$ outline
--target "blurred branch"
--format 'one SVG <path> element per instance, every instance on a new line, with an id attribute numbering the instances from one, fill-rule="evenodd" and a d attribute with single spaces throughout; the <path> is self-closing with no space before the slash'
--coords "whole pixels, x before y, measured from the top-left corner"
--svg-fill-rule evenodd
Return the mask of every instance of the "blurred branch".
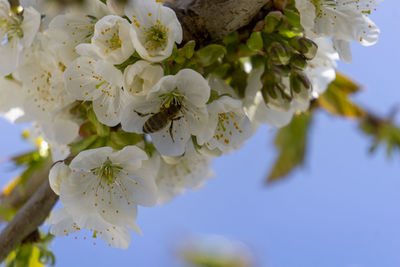
<path id="1" fill-rule="evenodd" d="M 48 176 L 51 165 L 52 164 L 50 159 L 47 160 L 43 168 L 33 173 L 26 182 L 27 183 L 22 183 L 18 181 L 20 178 L 16 178 L 17 181 L 12 181 L 11 185 L 3 189 L 2 193 L 0 195 L 0 207 L 5 208 L 17 209 L 21 207 L 39 188 L 47 178 Z M 0 217 L 0 222 L 5 219 Z"/>
<path id="2" fill-rule="evenodd" d="M 41 225 L 50 212 L 54 205 L 58 199 L 58 197 L 52 190 L 47 179 L 46 180 L 39 189 L 23 207 L 19 210 L 15 216 L 1 233 L 0 236 L 0 262 L 2 262 L 12 250 Z"/>

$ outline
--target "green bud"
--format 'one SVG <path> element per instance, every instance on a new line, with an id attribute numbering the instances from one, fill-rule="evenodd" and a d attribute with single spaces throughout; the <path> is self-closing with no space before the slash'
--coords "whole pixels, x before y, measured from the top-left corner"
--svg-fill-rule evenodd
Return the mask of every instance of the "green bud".
<path id="1" fill-rule="evenodd" d="M 304 73 L 296 71 L 292 71 L 290 75 L 290 87 L 292 91 L 296 93 L 300 93 L 301 91 L 310 89 L 311 87 L 311 83 L 310 81 Z"/>
<path id="2" fill-rule="evenodd" d="M 283 10 L 285 9 L 287 4 L 287 0 L 273 0 L 273 4 L 275 8 L 279 10 Z"/>
<path id="3" fill-rule="evenodd" d="M 318 48 L 317 44 L 311 40 L 303 37 L 299 37 L 297 36 L 290 39 L 289 44 L 295 49 L 303 55 L 306 59 L 310 60 L 314 58 L 317 52 Z"/>
<path id="4" fill-rule="evenodd" d="M 292 67 L 296 69 L 303 70 L 305 69 L 307 65 L 307 61 L 305 57 L 303 55 L 299 54 L 293 54 L 290 61 L 291 68 Z"/>
<path id="5" fill-rule="evenodd" d="M 263 75 L 261 77 L 261 81 L 265 88 L 266 87 L 274 87 L 276 83 L 280 81 L 280 76 L 279 72 L 272 70 L 268 70 L 270 71 L 265 71 Z"/>
<path id="6" fill-rule="evenodd" d="M 278 95 L 276 90 L 275 87 L 269 87 L 267 91 L 269 95 L 270 96 L 274 99 L 278 98 Z"/>
<path id="7" fill-rule="evenodd" d="M 268 89 L 265 87 L 263 87 L 262 90 L 261 90 L 264 101 L 266 104 L 269 103 Z"/>
<path id="8" fill-rule="evenodd" d="M 291 52 L 288 47 L 278 42 L 273 42 L 268 49 L 272 62 L 282 65 L 286 65 L 289 63 L 291 55 Z"/>
<path id="9" fill-rule="evenodd" d="M 281 22 L 283 18 L 283 14 L 279 11 L 273 11 L 269 13 L 268 14 L 264 20 L 265 24 L 264 28 L 264 32 L 269 33 L 270 33 L 274 32 L 277 27 Z"/>

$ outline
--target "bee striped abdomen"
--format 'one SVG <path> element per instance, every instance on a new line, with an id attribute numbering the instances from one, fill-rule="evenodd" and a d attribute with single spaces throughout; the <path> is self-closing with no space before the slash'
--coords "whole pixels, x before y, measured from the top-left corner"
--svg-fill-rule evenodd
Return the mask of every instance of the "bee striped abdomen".
<path id="1" fill-rule="evenodd" d="M 143 126 L 143 132 L 146 133 L 154 133 L 164 128 L 170 121 L 163 112 L 161 112 L 152 116 L 147 120 Z"/>

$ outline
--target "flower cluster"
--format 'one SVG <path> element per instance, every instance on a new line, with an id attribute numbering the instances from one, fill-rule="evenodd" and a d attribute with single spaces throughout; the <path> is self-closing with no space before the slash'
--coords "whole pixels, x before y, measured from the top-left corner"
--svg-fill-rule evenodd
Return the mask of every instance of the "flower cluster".
<path id="1" fill-rule="evenodd" d="M 6 0 L 0 0 L 0 90 L 4 97 L 0 98 L 0 113 L 12 122 L 34 122 L 34 129 L 50 146 L 54 164 L 49 176 L 51 187 L 60 197 L 63 208 L 55 211 L 50 216 L 51 232 L 56 235 L 67 235 L 82 229 L 88 229 L 114 247 L 127 248 L 130 240 L 129 229 L 141 233 L 135 222 L 139 206 L 151 206 L 169 201 L 189 188 L 198 188 L 213 175 L 210 166 L 212 159 L 240 147 L 248 140 L 261 122 L 278 128 L 287 125 L 295 113 L 307 110 L 311 100 L 323 93 L 335 78 L 336 62 L 339 58 L 346 62 L 352 60 L 348 42 L 357 41 L 364 45 L 371 45 L 377 42 L 379 30 L 366 15 L 379 2 L 370 0 L 303 0 L 289 1 L 284 11 L 270 6 L 265 18 L 252 29 L 229 35 L 220 43 L 198 48 L 194 42 L 183 43 L 183 30 L 175 12 L 158 0 L 129 0 L 125 6 L 118 1 L 91 0 L 79 7 L 53 14 L 42 1 L 21 1 L 21 6 L 12 9 Z"/>

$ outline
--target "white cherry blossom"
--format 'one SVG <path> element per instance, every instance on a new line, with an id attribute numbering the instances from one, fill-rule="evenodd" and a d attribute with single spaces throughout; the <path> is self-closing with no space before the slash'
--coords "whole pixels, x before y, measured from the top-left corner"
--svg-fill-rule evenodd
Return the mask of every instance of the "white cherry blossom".
<path id="1" fill-rule="evenodd" d="M 118 64 L 122 63 L 130 57 L 135 52 L 131 37 L 132 27 L 126 19 L 113 15 L 108 15 L 99 20 L 95 25 L 94 30 L 94 34 L 91 40 L 90 44 L 80 44 L 77 48 L 78 52 L 80 48 L 79 46 L 87 46 L 89 47 L 84 49 L 92 49 L 104 60 L 112 64 Z"/>
<path id="2" fill-rule="evenodd" d="M 324 93 L 330 83 L 334 81 L 336 76 L 336 71 L 335 69 L 337 65 L 336 61 L 340 59 L 337 53 L 332 46 L 332 44 L 325 38 L 318 38 L 313 41 L 318 44 L 318 50 L 316 56 L 312 60 L 307 62 L 307 68 L 305 69 L 305 73 L 310 80 L 312 85 L 312 89 L 313 97 L 317 97 L 321 94 Z"/>
<path id="3" fill-rule="evenodd" d="M 123 112 L 121 123 L 123 129 L 128 132 L 145 133 L 149 133 L 156 148 L 162 155 L 173 156 L 181 155 L 185 152 L 185 148 L 191 136 L 200 136 L 205 134 L 205 130 L 208 120 L 208 115 L 206 104 L 210 96 L 210 88 L 206 80 L 198 73 L 189 69 L 183 69 L 174 76 L 171 75 L 163 77 L 153 88 L 145 98 L 132 99 Z"/>
<path id="4" fill-rule="evenodd" d="M 134 96 L 146 96 L 153 87 L 164 75 L 164 71 L 160 65 L 152 64 L 149 62 L 141 60 L 134 64 L 127 67 L 124 72 L 124 80 L 123 85 L 124 89 L 129 95 Z"/>
<path id="5" fill-rule="evenodd" d="M 208 110 L 210 115 L 207 128 L 212 130 L 212 137 L 204 140 L 198 139 L 199 145 L 205 145 L 212 150 L 217 148 L 218 149 L 225 153 L 229 152 L 230 150 L 239 148 L 252 134 L 252 126 L 242 107 L 242 101 L 233 98 L 228 96 L 223 96 L 208 104 Z"/>
<path id="6" fill-rule="evenodd" d="M 162 5 L 161 1 L 149 0 L 131 0 L 125 8 L 125 15 L 132 21 L 134 32 L 133 30 L 132 39 L 136 50 L 142 58 L 150 61 L 157 62 L 161 61 L 167 58 L 171 55 L 175 43 L 181 43 L 183 36 L 182 29 L 174 11 L 171 9 Z"/>
<path id="7" fill-rule="evenodd" d="M 62 59 L 65 65 L 70 63 L 79 56 L 76 50 L 76 46 L 82 43 L 90 43 L 94 33 L 96 21 L 109 14 L 106 6 L 100 0 L 92 0 L 90 1 L 84 1 L 89 4 L 83 8 L 83 12 L 74 10 L 69 11 L 65 14 L 54 17 L 50 23 L 47 32 L 54 42 L 53 44 L 56 48 Z"/>
<path id="8" fill-rule="evenodd" d="M 40 35 L 42 44 L 38 43 L 30 48 L 25 55 L 24 60 L 24 65 L 19 68 L 16 77 L 23 83 L 24 99 L 24 110 L 27 116 L 32 120 L 42 123 L 48 123 L 64 108 L 73 102 L 74 100 L 70 94 L 66 90 L 63 79 L 65 67 L 58 58 L 57 56 L 49 51 L 45 51 L 43 45 L 45 45 L 47 40 L 44 35 Z"/>
<path id="9" fill-rule="evenodd" d="M 84 229 L 91 231 L 95 237 L 99 236 L 101 238 L 111 247 L 125 249 L 129 248 L 130 238 L 129 228 L 114 225 L 106 221 L 98 214 L 92 210 L 78 217 L 71 216 L 65 208 L 52 211 L 48 223 L 52 225 L 50 229 L 50 233 L 56 236 L 67 236 Z"/>
<path id="10" fill-rule="evenodd" d="M 105 147 L 83 151 L 74 158 L 69 166 L 71 170 L 69 177 L 62 182 L 60 188 L 60 198 L 61 202 L 68 212 L 79 225 L 83 225 L 77 221 L 80 217 L 88 214 L 95 213 L 96 217 L 100 216 L 105 221 L 109 224 L 121 227 L 127 227 L 136 231 L 140 232 L 135 222 L 137 215 L 137 205 L 147 206 L 151 206 L 156 203 L 157 193 L 157 188 L 155 182 L 156 169 L 144 168 L 142 162 L 148 159 L 146 153 L 142 150 L 135 146 L 127 146 L 123 150 L 115 152 L 109 147 Z M 85 224 L 84 228 L 91 228 L 95 229 L 96 225 Z"/>
<path id="11" fill-rule="evenodd" d="M 374 10 L 381 0 L 297 0 L 296 5 L 300 12 L 302 23 L 308 33 L 317 37 L 327 37 L 332 38 L 335 47 L 339 54 L 342 61 L 350 63 L 352 59 L 349 42 L 358 42 L 365 46 L 374 45 L 378 40 L 380 31 L 378 28 L 366 14 Z"/>
<path id="12" fill-rule="evenodd" d="M 74 96 L 76 100 L 93 101 L 93 109 L 99 121 L 108 126 L 114 126 L 120 123 L 122 102 L 123 100 L 121 96 L 122 92 L 122 86 L 123 76 L 121 72 L 111 64 L 105 61 L 84 56 L 76 59 L 69 65 L 65 72 L 65 77 L 66 87 L 69 93 Z"/>
<path id="13" fill-rule="evenodd" d="M 0 0 L 0 77 L 11 73 L 17 69 L 19 62 L 19 56 L 22 48 L 28 48 L 32 43 L 40 27 L 40 15 L 34 8 L 30 7 L 25 8 L 23 15 L 18 15 L 12 12 L 9 4 L 7 0 Z"/>
<path id="14" fill-rule="evenodd" d="M 212 158 L 196 151 L 192 147 L 184 156 L 171 158 L 172 157 L 162 157 L 159 173 L 156 180 L 159 192 L 158 193 L 158 203 L 163 204 L 172 200 L 176 196 L 184 193 L 185 189 L 198 189 L 203 186 L 207 179 L 212 178 L 214 174 L 210 166 L 211 164 Z"/>

